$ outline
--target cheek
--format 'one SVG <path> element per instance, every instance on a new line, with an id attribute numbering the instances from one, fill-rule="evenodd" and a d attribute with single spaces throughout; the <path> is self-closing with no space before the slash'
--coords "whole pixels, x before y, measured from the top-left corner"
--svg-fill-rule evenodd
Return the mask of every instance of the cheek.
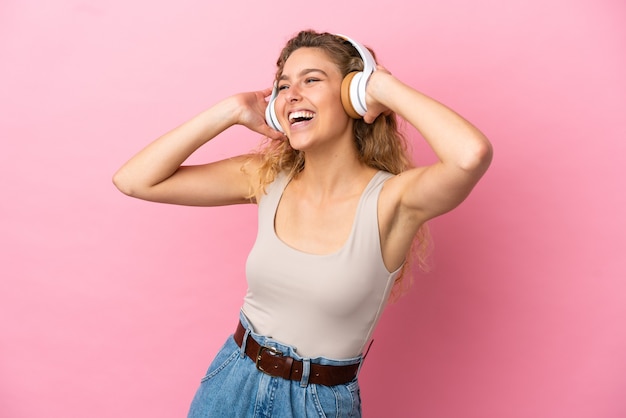
<path id="1" fill-rule="evenodd" d="M 347 115 L 342 104 L 340 91 L 335 91 L 329 92 L 325 95 L 324 102 L 324 107 L 329 110 L 330 113 L 335 117 L 341 118 L 343 115 Z"/>

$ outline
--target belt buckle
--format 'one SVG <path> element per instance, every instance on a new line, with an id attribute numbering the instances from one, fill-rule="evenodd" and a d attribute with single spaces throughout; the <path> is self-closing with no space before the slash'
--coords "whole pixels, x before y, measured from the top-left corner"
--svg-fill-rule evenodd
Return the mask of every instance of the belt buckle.
<path id="1" fill-rule="evenodd" d="M 264 370 L 260 362 L 262 358 L 262 354 L 264 351 L 271 355 L 275 357 L 282 357 L 284 353 L 274 347 L 260 345 L 259 348 L 256 358 L 256 360 L 255 364 L 257 369 L 267 374 L 270 374 L 269 371 Z"/>

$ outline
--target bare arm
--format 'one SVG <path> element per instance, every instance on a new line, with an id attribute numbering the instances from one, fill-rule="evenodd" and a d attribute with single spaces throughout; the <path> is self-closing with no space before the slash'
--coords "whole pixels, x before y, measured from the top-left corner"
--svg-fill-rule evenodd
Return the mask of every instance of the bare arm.
<path id="1" fill-rule="evenodd" d="M 265 98 L 272 91 L 268 89 L 261 91 L 234 95 L 220 102 L 178 127 L 155 140 L 124 164 L 114 175 L 113 182 L 119 190 L 130 196 L 152 201 L 185 205 L 212 206 L 246 202 L 255 171 L 254 167 L 255 159 L 250 160 L 251 167 L 247 170 L 242 170 L 243 164 L 249 158 L 242 156 L 197 166 L 181 166 L 190 155 L 203 145 L 228 128 L 236 124 L 241 124 L 252 130 L 272 138 L 280 139 L 283 135 L 266 125 L 264 120 Z"/>
<path id="2" fill-rule="evenodd" d="M 403 173 L 392 180 L 393 187 L 399 194 L 401 209 L 414 212 L 421 222 L 451 210 L 465 199 L 490 165 L 492 157 L 492 147 L 487 138 L 469 122 L 449 108 L 401 82 L 383 69 L 374 73 L 368 86 L 368 93 L 373 99 L 373 106 L 365 117 L 365 121 L 370 121 L 383 110 L 390 109 L 406 120 L 420 132 L 438 157 L 438 161 L 430 166 L 417 168 Z"/>
<path id="3" fill-rule="evenodd" d="M 406 171 L 387 181 L 381 195 L 380 219 L 383 254 L 386 265 L 391 269 L 401 265 L 419 227 L 428 220 L 451 210 L 457 206 L 466 198 L 488 168 L 492 158 L 492 147 L 487 138 L 475 127 L 451 109 L 408 86 L 381 68 L 371 76 L 368 86 L 368 112 L 365 116 L 366 122 L 372 122 L 380 113 L 390 110 L 394 111 L 418 130 L 436 154 L 438 161 L 431 165 Z"/>

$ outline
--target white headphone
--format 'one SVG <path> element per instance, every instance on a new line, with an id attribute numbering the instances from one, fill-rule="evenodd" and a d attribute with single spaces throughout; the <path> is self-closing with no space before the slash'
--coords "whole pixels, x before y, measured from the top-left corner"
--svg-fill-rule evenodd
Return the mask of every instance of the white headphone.
<path id="1" fill-rule="evenodd" d="M 352 44 L 359 54 L 364 64 L 363 71 L 359 72 L 355 71 L 348 74 L 344 77 L 341 87 L 341 99 L 344 109 L 349 116 L 355 119 L 359 119 L 367 112 L 366 99 L 366 87 L 369 78 L 376 68 L 376 63 L 370 51 L 364 46 L 352 39 L 344 35 L 336 34 L 336 36 L 344 39 Z M 275 107 L 275 102 L 279 94 L 277 82 L 275 83 L 265 113 L 266 121 L 269 126 L 278 131 L 284 132 L 277 118 Z"/>

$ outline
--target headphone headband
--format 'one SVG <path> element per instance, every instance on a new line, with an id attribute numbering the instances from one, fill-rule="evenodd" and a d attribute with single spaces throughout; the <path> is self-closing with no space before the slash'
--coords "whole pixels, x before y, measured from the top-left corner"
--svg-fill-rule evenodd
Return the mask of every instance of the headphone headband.
<path id="1" fill-rule="evenodd" d="M 351 43 L 353 47 L 357 50 L 364 64 L 363 73 L 368 76 L 374 71 L 376 67 L 376 63 L 374 58 L 369 50 L 364 46 L 358 42 L 349 37 L 345 35 L 339 34 L 335 34 L 335 36 L 339 37 Z"/>
<path id="2" fill-rule="evenodd" d="M 346 113 L 353 118 L 357 119 L 363 116 L 367 112 L 366 99 L 366 90 L 367 82 L 370 76 L 376 70 L 376 62 L 372 54 L 366 47 L 347 36 L 339 34 L 334 35 L 349 42 L 358 52 L 363 62 L 364 67 L 362 72 L 356 71 L 349 74 L 344 78 L 341 88 L 341 98 Z M 278 86 L 275 81 L 273 88 L 268 104 L 265 111 L 265 117 L 268 125 L 278 131 L 284 132 L 276 114 L 275 106 L 275 102 L 278 96 Z"/>

